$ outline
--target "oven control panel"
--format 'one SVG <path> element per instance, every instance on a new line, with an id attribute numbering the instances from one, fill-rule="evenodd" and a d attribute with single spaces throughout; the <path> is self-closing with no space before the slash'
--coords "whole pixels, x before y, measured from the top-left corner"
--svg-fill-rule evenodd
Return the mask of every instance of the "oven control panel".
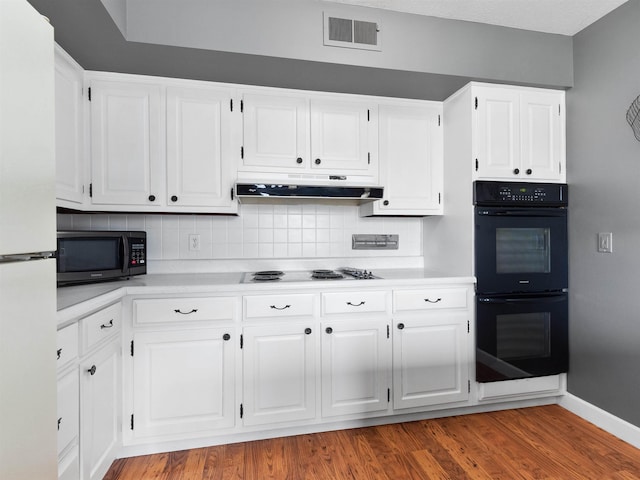
<path id="1" fill-rule="evenodd" d="M 509 182 L 475 181 L 473 187 L 474 201 L 474 205 L 487 206 L 535 206 L 564 207 L 568 205 L 567 185 L 555 183 L 537 183 Z"/>

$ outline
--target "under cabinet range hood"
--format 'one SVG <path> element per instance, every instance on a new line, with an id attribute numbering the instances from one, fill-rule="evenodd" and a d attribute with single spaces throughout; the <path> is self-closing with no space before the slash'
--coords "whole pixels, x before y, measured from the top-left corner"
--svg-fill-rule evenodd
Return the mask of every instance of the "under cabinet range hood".
<path id="1" fill-rule="evenodd" d="M 236 183 L 235 192 L 240 202 L 249 203 L 254 203 L 258 201 L 279 200 L 343 200 L 361 203 L 377 200 L 383 198 L 383 187 L 351 186 L 325 185 L 300 185 L 265 183 Z"/>

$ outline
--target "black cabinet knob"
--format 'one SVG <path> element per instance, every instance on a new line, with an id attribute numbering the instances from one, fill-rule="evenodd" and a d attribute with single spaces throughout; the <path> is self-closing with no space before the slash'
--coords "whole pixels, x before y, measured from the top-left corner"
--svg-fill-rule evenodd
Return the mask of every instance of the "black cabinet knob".
<path id="1" fill-rule="evenodd" d="M 223 336 L 223 340 L 226 341 L 230 340 L 231 337 L 230 334 L 226 333 Z"/>
<path id="2" fill-rule="evenodd" d="M 299 156 L 296 160 L 296 163 L 301 164 L 303 163 L 303 159 L 300 157 Z"/>
<path id="3" fill-rule="evenodd" d="M 531 175 L 532 173 L 532 169 L 527 169 L 526 172 L 527 175 Z"/>
<path id="4" fill-rule="evenodd" d="M 316 159 L 315 160 L 315 164 L 317 165 L 321 164 L 321 160 L 322 159 L 318 158 Z"/>
<path id="5" fill-rule="evenodd" d="M 172 196 L 171 197 L 171 201 L 173 202 L 177 202 L 178 198 L 178 197 L 174 195 Z"/>
<path id="6" fill-rule="evenodd" d="M 334 330 L 330 327 L 327 327 L 325 331 L 326 331 L 327 334 L 331 334 L 333 331 Z"/>
<path id="7" fill-rule="evenodd" d="M 384 206 L 388 206 L 389 205 L 389 201 L 388 200 L 384 200 L 383 203 Z"/>
<path id="8" fill-rule="evenodd" d="M 518 175 L 520 172 L 521 171 L 517 168 L 513 170 L 513 173 L 516 175 Z"/>
<path id="9" fill-rule="evenodd" d="M 97 369 L 95 365 L 92 365 L 92 367 L 86 371 L 89 373 L 93 376 L 96 372 Z"/>
<path id="10" fill-rule="evenodd" d="M 305 334 L 309 335 L 310 334 L 312 333 L 312 329 L 310 328 L 306 328 L 305 330 Z"/>
<path id="11" fill-rule="evenodd" d="M 156 199 L 155 195 L 149 195 L 148 199 L 149 201 L 154 202 Z"/>
<path id="12" fill-rule="evenodd" d="M 398 329 L 400 330 L 404 329 L 405 325 L 403 323 L 399 323 L 397 326 Z"/>

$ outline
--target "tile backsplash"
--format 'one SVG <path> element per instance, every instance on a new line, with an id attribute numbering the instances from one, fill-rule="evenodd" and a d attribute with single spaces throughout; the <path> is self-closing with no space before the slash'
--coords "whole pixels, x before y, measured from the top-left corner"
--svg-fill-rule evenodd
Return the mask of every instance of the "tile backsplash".
<path id="1" fill-rule="evenodd" d="M 245 259 L 293 258 L 371 257 L 375 256 L 396 257 L 422 257 L 422 218 L 390 218 L 384 217 L 362 218 L 358 216 L 358 207 L 349 205 L 316 205 L 312 204 L 278 205 L 241 205 L 240 216 L 205 215 L 85 214 L 58 214 L 58 229 L 89 230 L 146 230 L 148 237 L 148 260 Z M 352 234 L 399 234 L 399 249 L 380 252 L 369 250 L 352 250 L 351 245 Z M 200 250 L 189 250 L 189 237 L 192 233 L 200 236 Z"/>

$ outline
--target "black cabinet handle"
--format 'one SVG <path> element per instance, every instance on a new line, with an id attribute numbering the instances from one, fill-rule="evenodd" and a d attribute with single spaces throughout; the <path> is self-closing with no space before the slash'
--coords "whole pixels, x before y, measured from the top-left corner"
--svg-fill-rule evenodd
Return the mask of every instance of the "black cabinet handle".
<path id="1" fill-rule="evenodd" d="M 319 158 L 315 159 L 315 163 L 316 165 L 320 165 L 321 164 L 321 160 L 322 159 Z"/>
<path id="2" fill-rule="evenodd" d="M 291 307 L 291 305 L 286 305 L 283 307 L 278 307 L 274 305 L 271 305 L 270 308 L 273 309 L 280 310 L 284 310 Z"/>
<path id="3" fill-rule="evenodd" d="M 230 334 L 226 333 L 223 336 L 223 340 L 226 341 L 230 340 L 231 337 Z"/>
<path id="4" fill-rule="evenodd" d="M 232 187 L 230 191 L 230 197 L 233 202 L 234 199 L 234 188 Z"/>
<path id="5" fill-rule="evenodd" d="M 154 202 L 156 199 L 155 195 L 149 195 L 148 199 L 149 201 Z"/>
<path id="6" fill-rule="evenodd" d="M 96 372 L 97 369 L 95 365 L 92 365 L 92 367 L 86 371 L 89 373 L 93 376 Z"/>
<path id="7" fill-rule="evenodd" d="M 437 300 L 431 300 L 428 298 L 424 298 L 425 302 L 430 303 L 437 303 L 441 301 L 443 300 L 440 298 L 435 299 Z"/>
<path id="8" fill-rule="evenodd" d="M 384 200 L 383 203 L 383 205 L 387 206 L 389 205 L 389 201 L 388 200 Z"/>
<path id="9" fill-rule="evenodd" d="M 57 359 L 59 360 L 61 358 L 62 348 L 61 348 L 57 350 Z"/>
<path id="10" fill-rule="evenodd" d="M 188 315 L 194 313 L 198 311 L 197 309 L 192 309 L 191 311 L 187 312 L 183 312 L 179 309 L 175 309 L 174 312 L 180 314 L 184 315 Z"/>
<path id="11" fill-rule="evenodd" d="M 304 332 L 307 336 L 308 335 L 312 333 L 312 329 L 310 328 L 306 328 Z"/>
<path id="12" fill-rule="evenodd" d="M 113 321 L 113 319 L 111 319 L 108 323 L 100 325 L 100 329 L 104 329 L 111 328 L 114 326 Z"/>
<path id="13" fill-rule="evenodd" d="M 365 304 L 365 301 L 361 301 L 360 303 L 356 304 L 355 304 L 351 302 L 346 302 L 348 306 L 349 305 L 352 306 L 357 307 L 361 306 Z"/>
<path id="14" fill-rule="evenodd" d="M 531 175 L 532 173 L 532 169 L 527 169 L 526 172 L 527 175 Z"/>
<path id="15" fill-rule="evenodd" d="M 60 426 L 62 421 L 62 417 L 60 417 L 59 419 L 58 417 L 57 424 L 57 428 L 58 432 L 60 430 Z"/>
<path id="16" fill-rule="evenodd" d="M 515 168 L 513 171 L 514 174 L 517 175 L 521 172 L 520 171 L 518 168 Z"/>
<path id="17" fill-rule="evenodd" d="M 399 323 L 397 326 L 397 327 L 399 330 L 403 330 L 405 327 L 406 326 L 402 323 Z"/>
<path id="18" fill-rule="evenodd" d="M 178 198 L 176 195 L 172 195 L 174 196 L 171 196 L 171 201 L 173 202 L 177 202 Z"/>
<path id="19" fill-rule="evenodd" d="M 325 331 L 327 334 L 331 334 L 333 331 L 334 330 L 330 327 L 327 327 L 325 330 Z"/>
<path id="20" fill-rule="evenodd" d="M 296 160 L 297 165 L 298 164 L 302 164 L 303 163 L 303 159 L 300 157 L 299 156 Z"/>

